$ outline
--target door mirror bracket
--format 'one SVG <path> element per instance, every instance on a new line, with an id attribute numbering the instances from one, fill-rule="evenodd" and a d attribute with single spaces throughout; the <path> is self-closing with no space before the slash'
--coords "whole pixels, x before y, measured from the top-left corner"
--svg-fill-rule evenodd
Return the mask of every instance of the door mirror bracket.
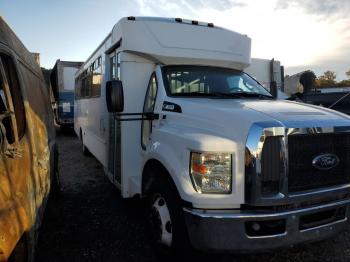
<path id="1" fill-rule="evenodd" d="M 159 119 L 159 114 L 156 114 L 152 112 L 136 113 L 120 113 L 124 111 L 124 95 L 122 81 L 118 80 L 110 80 L 112 81 L 107 81 L 106 86 L 106 100 L 108 112 L 115 113 L 116 113 L 116 117 L 119 117 L 118 121 L 129 121 L 150 120 L 155 120 Z M 140 116 L 140 118 L 126 118 L 122 119 L 121 116 Z"/>
<path id="2" fill-rule="evenodd" d="M 116 114 L 116 115 L 118 118 L 119 116 L 118 121 L 135 121 L 148 120 L 152 121 L 154 120 L 158 120 L 159 118 L 159 114 L 156 114 L 152 112 L 149 112 L 145 113 L 128 113 Z M 120 118 L 124 116 L 142 116 L 139 118 Z"/>

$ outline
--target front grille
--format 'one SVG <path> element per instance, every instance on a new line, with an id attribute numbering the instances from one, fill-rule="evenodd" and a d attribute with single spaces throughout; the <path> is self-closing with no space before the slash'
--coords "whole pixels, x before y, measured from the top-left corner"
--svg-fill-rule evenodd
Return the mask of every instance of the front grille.
<path id="1" fill-rule="evenodd" d="M 270 136 L 265 139 L 264 145 L 262 149 L 261 160 L 261 180 L 262 184 L 261 193 L 264 195 L 269 195 L 279 193 L 280 176 L 283 171 L 284 166 L 283 157 L 281 153 L 282 151 L 282 144 L 281 140 L 284 138 L 281 136 Z"/>
<path id="2" fill-rule="evenodd" d="M 308 134 L 292 135 L 288 137 L 288 164 L 289 168 L 288 179 L 288 186 L 289 192 L 296 192 L 350 183 L 350 134 L 342 133 L 325 133 L 323 134 Z M 337 155 L 340 161 L 337 166 L 329 170 L 320 170 L 314 167 L 312 164 L 313 159 L 319 155 L 328 153 Z"/>

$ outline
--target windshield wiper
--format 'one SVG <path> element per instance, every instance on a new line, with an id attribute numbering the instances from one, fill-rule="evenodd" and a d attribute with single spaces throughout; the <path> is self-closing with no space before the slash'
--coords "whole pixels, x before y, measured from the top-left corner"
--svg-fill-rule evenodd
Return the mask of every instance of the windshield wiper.
<path id="1" fill-rule="evenodd" d="M 192 96 L 197 97 L 195 96 L 211 97 L 217 97 L 218 95 L 214 93 L 198 92 L 186 92 L 184 93 L 173 93 L 172 96 Z"/>
<path id="2" fill-rule="evenodd" d="M 222 96 L 234 98 L 250 97 L 262 99 L 266 98 L 270 99 L 274 99 L 273 98 L 271 95 L 267 95 L 258 93 L 248 92 L 242 92 L 228 93 L 220 92 L 216 92 L 212 94 L 214 94 L 218 96 Z"/>
<path id="3" fill-rule="evenodd" d="M 185 93 L 175 93 L 171 95 L 176 96 L 200 97 L 207 97 L 226 98 L 245 98 L 250 97 L 262 99 L 266 98 L 270 99 L 274 99 L 273 98 L 272 96 L 258 93 L 244 92 L 227 93 L 223 92 L 214 92 L 210 93 L 202 92 L 187 92 Z"/>

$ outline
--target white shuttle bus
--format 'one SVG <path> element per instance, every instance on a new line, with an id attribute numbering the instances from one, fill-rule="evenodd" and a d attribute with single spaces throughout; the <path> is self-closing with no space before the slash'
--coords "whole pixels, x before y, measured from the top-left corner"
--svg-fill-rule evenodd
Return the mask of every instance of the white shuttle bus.
<path id="1" fill-rule="evenodd" d="M 162 247 L 176 250 L 191 247 L 201 250 L 221 252 L 234 251 L 256 252 L 329 237 L 348 228 L 350 196 L 350 117 L 338 112 L 316 106 L 275 99 L 277 93 L 273 86 L 271 93 L 243 71 L 250 65 L 251 39 L 246 36 L 211 24 L 188 20 L 138 17 L 128 17 L 120 20 L 102 43 L 83 65 L 76 75 L 75 112 L 75 130 L 82 141 L 84 152 L 88 150 L 102 163 L 111 182 L 119 188 L 124 199 L 139 196 L 150 199 L 150 223 L 155 243 Z"/>

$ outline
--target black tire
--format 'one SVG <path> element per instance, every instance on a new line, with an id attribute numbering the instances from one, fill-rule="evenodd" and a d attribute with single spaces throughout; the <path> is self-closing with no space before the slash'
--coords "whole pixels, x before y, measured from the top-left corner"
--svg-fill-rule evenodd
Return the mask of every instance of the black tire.
<path id="1" fill-rule="evenodd" d="M 169 174 L 162 174 L 157 176 L 153 183 L 151 184 L 149 192 L 149 202 L 148 215 L 151 240 L 157 254 L 161 258 L 169 258 L 169 256 L 175 257 L 177 258 L 182 255 L 191 253 L 192 249 L 190 245 L 182 208 L 182 201 L 173 182 L 166 176 Z M 171 224 L 170 226 L 172 235 L 172 242 L 170 247 L 160 242 L 159 231 L 159 224 L 158 226 L 154 212 L 154 201 L 160 196 L 163 198 L 170 214 Z"/>

